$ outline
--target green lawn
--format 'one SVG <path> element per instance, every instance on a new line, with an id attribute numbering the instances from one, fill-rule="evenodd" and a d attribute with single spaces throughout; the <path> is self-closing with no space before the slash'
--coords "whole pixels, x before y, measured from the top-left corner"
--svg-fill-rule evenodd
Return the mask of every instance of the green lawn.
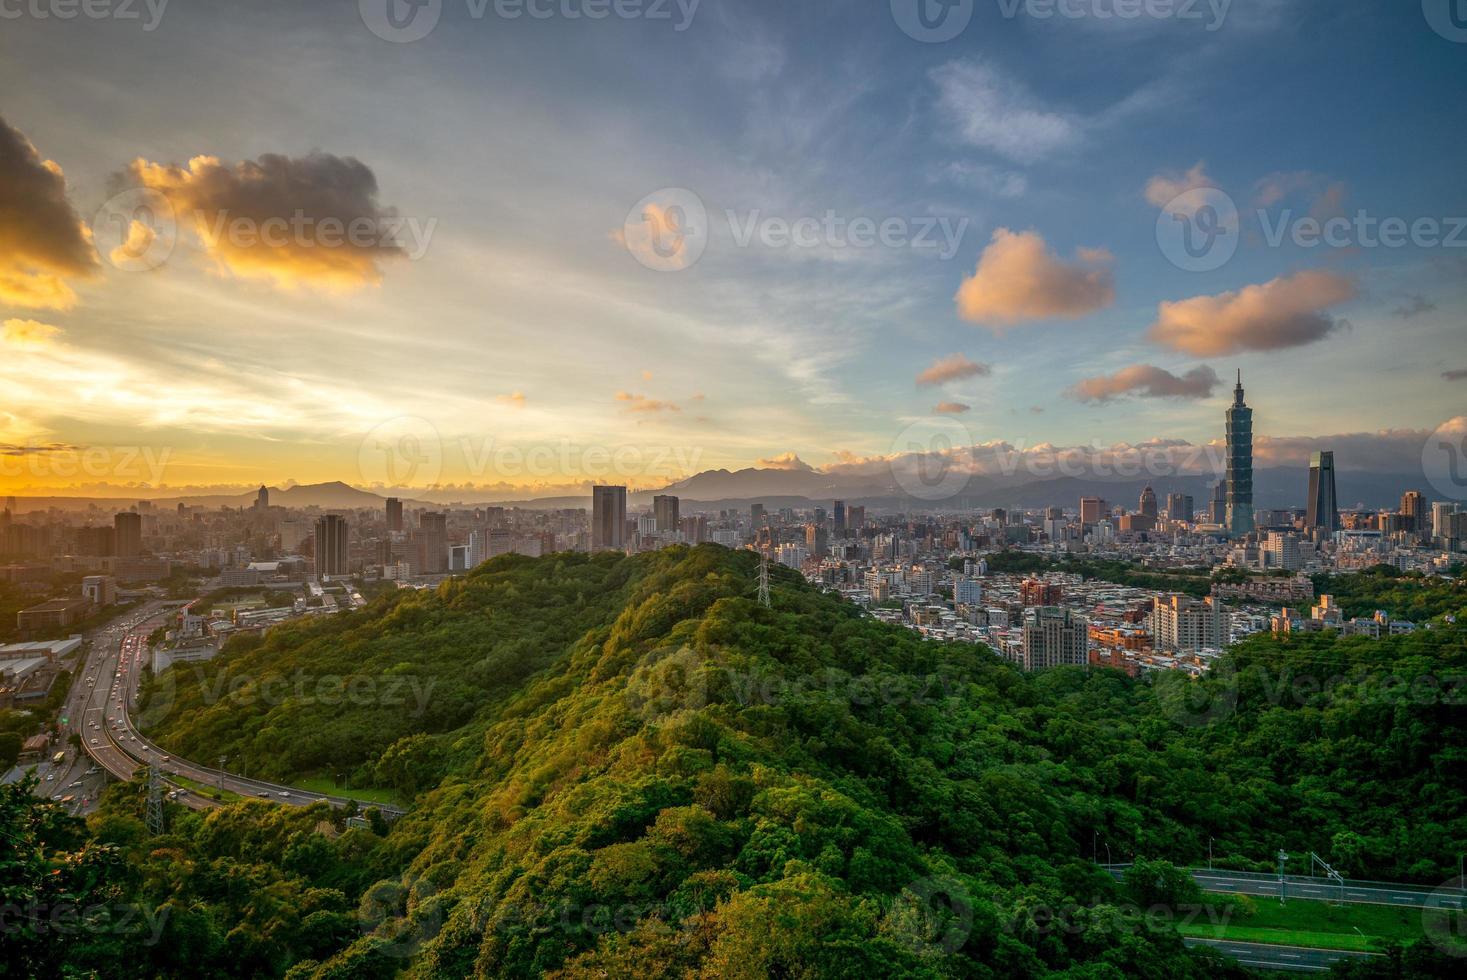
<path id="1" fill-rule="evenodd" d="M 365 802 L 372 802 L 396 806 L 398 803 L 394 793 L 390 790 L 378 788 L 353 788 L 341 786 L 328 777 L 322 776 L 295 778 L 291 783 L 303 789 L 335 796 L 350 798 Z"/>
<path id="2" fill-rule="evenodd" d="M 1445 913 L 1438 911 L 1425 912 L 1421 909 L 1359 904 L 1336 906 L 1327 902 L 1293 899 L 1281 906 L 1276 899 L 1252 896 L 1243 903 L 1211 909 L 1211 916 L 1198 916 L 1195 921 L 1177 926 L 1182 934 L 1198 937 L 1358 951 L 1375 951 L 1392 942 L 1409 943 L 1426 935 L 1426 915 L 1435 923 L 1442 922 Z M 1253 908 L 1252 914 L 1245 914 L 1244 908 Z"/>

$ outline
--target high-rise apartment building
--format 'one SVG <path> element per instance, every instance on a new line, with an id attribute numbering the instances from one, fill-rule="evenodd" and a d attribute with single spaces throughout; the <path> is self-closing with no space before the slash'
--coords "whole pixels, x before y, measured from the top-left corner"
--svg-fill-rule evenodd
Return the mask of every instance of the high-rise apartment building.
<path id="1" fill-rule="evenodd" d="M 751 505 L 750 511 L 751 525 L 756 530 L 764 524 L 766 519 L 766 509 L 764 504 L 760 503 L 756 503 Z"/>
<path id="2" fill-rule="evenodd" d="M 1023 668 L 1028 671 L 1063 665 L 1086 665 L 1089 660 L 1088 620 L 1067 608 L 1054 606 L 1042 606 L 1025 609 L 1022 648 Z"/>
<path id="3" fill-rule="evenodd" d="M 836 538 L 845 537 L 847 514 L 845 501 L 836 499 L 833 503 L 833 528 Z"/>
<path id="4" fill-rule="evenodd" d="M 1431 509 L 1432 519 L 1432 533 L 1435 538 L 1448 539 L 1452 538 L 1452 518 L 1457 509 L 1456 503 L 1451 501 L 1437 501 L 1432 503 Z"/>
<path id="5" fill-rule="evenodd" d="M 626 486 L 593 486 L 591 545 L 593 552 L 608 550 L 624 550 L 626 546 Z"/>
<path id="6" fill-rule="evenodd" d="M 1427 503 L 1424 493 L 1418 490 L 1413 490 L 1405 492 L 1401 498 L 1400 511 L 1405 521 L 1406 529 L 1412 533 L 1423 534 L 1429 531 L 1427 515 Z"/>
<path id="7" fill-rule="evenodd" d="M 1334 457 L 1330 450 L 1312 453 L 1309 474 L 1309 494 L 1306 521 L 1306 527 L 1318 537 L 1331 537 L 1340 527 L 1336 491 Z"/>
<path id="8" fill-rule="evenodd" d="M 828 532 L 822 523 L 811 523 L 805 527 L 805 547 L 809 555 L 816 558 L 825 557 L 828 552 Z"/>
<path id="9" fill-rule="evenodd" d="M 1227 531 L 1233 537 L 1244 537 L 1254 529 L 1252 473 L 1253 466 L 1252 411 L 1246 404 L 1239 370 L 1233 405 L 1226 411 L 1227 481 Z"/>
<path id="10" fill-rule="evenodd" d="M 679 508 L 680 502 L 678 496 L 668 495 L 658 495 L 653 497 L 653 510 L 656 523 L 656 528 L 659 533 L 665 533 L 679 530 Z"/>
<path id="11" fill-rule="evenodd" d="M 120 512 L 114 516 L 114 542 L 115 552 L 118 557 L 139 557 L 142 552 L 142 519 L 140 513 Z"/>
<path id="12" fill-rule="evenodd" d="M 391 497 L 386 500 L 385 508 L 386 512 L 386 523 L 388 531 L 399 532 L 403 531 L 403 509 L 401 500 L 395 497 Z"/>
<path id="13" fill-rule="evenodd" d="M 861 505 L 852 505 L 847 508 L 846 517 L 846 526 L 849 531 L 858 533 L 865 526 L 865 507 Z"/>
<path id="14" fill-rule="evenodd" d="M 1172 652 L 1194 652 L 1205 649 L 1217 649 L 1225 645 L 1227 637 L 1222 603 L 1213 597 L 1199 600 L 1180 594 L 1154 597 L 1151 624 L 1154 645 L 1157 650 Z"/>
<path id="15" fill-rule="evenodd" d="M 1025 579 L 1020 585 L 1020 594 L 1021 602 L 1025 607 L 1036 606 L 1051 606 L 1058 605 L 1063 599 L 1063 588 L 1060 584 L 1039 579 Z"/>
<path id="16" fill-rule="evenodd" d="M 1286 532 L 1269 532 L 1265 545 L 1266 552 L 1268 556 L 1268 564 L 1270 568 L 1294 571 L 1304 566 L 1297 536 Z"/>
<path id="17" fill-rule="evenodd" d="M 343 576 L 349 574 L 349 552 L 348 523 L 342 515 L 328 514 L 317 519 L 315 526 L 315 558 L 317 579 L 323 579 L 330 576 Z"/>

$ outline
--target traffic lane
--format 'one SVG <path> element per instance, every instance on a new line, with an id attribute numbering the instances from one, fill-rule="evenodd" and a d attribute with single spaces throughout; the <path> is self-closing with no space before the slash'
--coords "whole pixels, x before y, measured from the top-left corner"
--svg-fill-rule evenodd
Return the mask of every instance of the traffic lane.
<path id="1" fill-rule="evenodd" d="M 1301 972 L 1326 972 L 1335 963 L 1343 960 L 1364 958 L 1377 955 L 1372 953 L 1245 942 L 1197 937 L 1183 937 L 1184 944 L 1193 947 L 1208 947 L 1233 958 L 1245 966 Z"/>
<path id="2" fill-rule="evenodd" d="M 1425 908 L 1456 908 L 1448 903 L 1451 897 L 1429 891 L 1397 887 L 1346 886 L 1343 891 L 1337 885 L 1319 884 L 1308 884 L 1298 881 L 1286 881 L 1284 898 L 1292 897 L 1304 899 L 1337 901 L 1342 899 L 1349 904 L 1375 904 Z M 1270 881 L 1254 878 L 1241 878 L 1194 874 L 1194 878 L 1204 891 L 1216 893 L 1235 893 L 1259 896 L 1278 896 L 1279 890 L 1277 879 Z"/>

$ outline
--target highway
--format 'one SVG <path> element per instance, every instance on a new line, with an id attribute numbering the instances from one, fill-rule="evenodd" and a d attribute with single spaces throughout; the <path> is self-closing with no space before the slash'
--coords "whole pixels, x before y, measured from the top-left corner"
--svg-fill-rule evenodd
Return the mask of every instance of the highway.
<path id="1" fill-rule="evenodd" d="M 1433 888 L 1407 884 L 1344 879 L 1343 885 L 1330 879 L 1319 877 L 1291 875 L 1285 877 L 1284 898 L 1306 899 L 1354 904 L 1371 904 L 1419 908 L 1460 909 L 1467 900 L 1467 892 L 1462 889 Z M 1191 874 L 1204 892 L 1276 897 L 1280 894 L 1277 874 L 1220 870 L 1192 869 Z M 1105 866 L 1116 877 L 1123 876 L 1126 865 Z"/>
<path id="2" fill-rule="evenodd" d="M 86 754 L 96 765 L 120 780 L 131 778 L 141 766 L 156 765 L 173 788 L 170 799 L 194 809 L 202 809 L 221 805 L 184 781 L 190 781 L 208 791 L 219 790 L 287 805 L 304 806 L 323 800 L 342 807 L 354 802 L 362 809 L 375 807 L 390 819 L 406 812 L 400 808 L 367 801 L 358 801 L 242 776 L 174 757 L 149 740 L 135 726 L 131 713 L 136 704 L 139 683 L 150 654 L 146 637 L 166 622 L 172 611 L 156 602 L 97 634 L 84 667 L 77 671 L 66 713 L 72 730 L 80 736 Z"/>
<path id="3" fill-rule="evenodd" d="M 1208 947 L 1233 958 L 1243 965 L 1254 968 L 1303 972 L 1327 972 L 1332 964 L 1340 960 L 1378 955 L 1371 953 L 1268 944 L 1240 942 L 1193 937 L 1184 937 L 1184 944 L 1193 947 Z"/>

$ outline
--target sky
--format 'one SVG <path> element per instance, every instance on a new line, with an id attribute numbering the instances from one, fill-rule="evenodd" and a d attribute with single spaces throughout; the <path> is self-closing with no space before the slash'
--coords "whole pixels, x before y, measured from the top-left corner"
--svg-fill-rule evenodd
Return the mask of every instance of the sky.
<path id="1" fill-rule="evenodd" d="M 1264 461 L 1297 463 L 1315 448 L 1336 448 L 1339 468 L 1393 470 L 1420 458 L 1436 432 L 1467 433 L 1467 126 L 1467 36 L 1437 0 L 1064 0 L 888 0 L 766 3 L 737 0 L 340 0 L 230 4 L 197 0 L 0 0 L 0 312 L 0 492 L 116 495 L 340 480 L 364 487 L 458 486 L 486 496 L 552 494 L 593 481 L 656 487 L 707 468 L 873 467 L 925 445 L 1003 445 L 1021 452 L 1216 443 L 1241 370 Z"/>

